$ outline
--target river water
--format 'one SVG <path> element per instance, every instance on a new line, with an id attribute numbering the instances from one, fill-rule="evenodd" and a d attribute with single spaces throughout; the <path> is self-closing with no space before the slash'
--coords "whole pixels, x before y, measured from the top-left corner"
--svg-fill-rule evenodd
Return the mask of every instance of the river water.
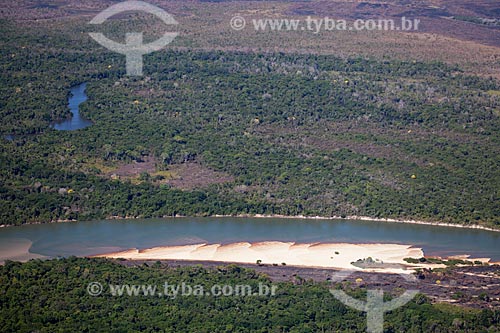
<path id="1" fill-rule="evenodd" d="M 79 109 L 80 104 L 87 100 L 87 96 L 85 92 L 86 87 L 88 83 L 82 83 L 82 84 L 75 86 L 71 88 L 68 102 L 72 117 L 68 119 L 58 121 L 53 123 L 52 126 L 55 130 L 69 131 L 81 129 L 92 125 L 92 122 L 80 116 Z"/>
<path id="2" fill-rule="evenodd" d="M 147 248 L 157 246 L 208 243 L 229 243 L 241 241 L 255 242 L 261 241 L 326 242 L 379 243 L 395 243 L 412 245 L 423 248 L 426 255 L 439 255 L 443 256 L 469 254 L 475 257 L 488 257 L 500 262 L 500 232 L 438 226 L 367 221 L 260 218 L 186 218 L 115 220 L 27 225 L 0 229 L 0 244 L 30 240 L 31 244 L 30 253 L 50 257 L 75 255 L 82 256 L 110 252 L 132 248 Z"/>

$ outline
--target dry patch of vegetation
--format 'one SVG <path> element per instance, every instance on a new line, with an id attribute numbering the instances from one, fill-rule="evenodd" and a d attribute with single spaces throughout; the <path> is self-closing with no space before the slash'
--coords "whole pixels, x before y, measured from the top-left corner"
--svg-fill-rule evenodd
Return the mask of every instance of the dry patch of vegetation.
<path id="1" fill-rule="evenodd" d="M 166 183 L 178 188 L 185 189 L 203 188 L 213 184 L 219 184 L 234 181 L 233 177 L 224 173 L 212 170 L 196 162 L 189 162 L 185 163 L 173 165 L 169 167 L 169 172 L 175 175 L 173 179 L 166 179 Z"/>
<path id="2" fill-rule="evenodd" d="M 144 28 L 148 35 L 157 35 L 167 30 L 179 31 L 180 35 L 169 47 L 194 49 L 259 52 L 272 52 L 329 54 L 344 57 L 368 57 L 378 59 L 398 59 L 422 61 L 439 61 L 460 66 L 469 73 L 500 78 L 500 27 L 483 25 L 456 19 L 462 17 L 492 19 L 499 10 L 498 4 L 483 1 L 475 2 L 456 0 L 451 1 L 429 0 L 416 2 L 400 1 L 387 2 L 375 1 L 300 1 L 296 2 L 276 1 L 249 2 L 245 1 L 214 2 L 196 1 L 168 1 L 160 0 L 152 2 L 173 15 L 180 24 L 176 27 L 166 27 L 158 20 L 144 20 Z M 90 18 L 116 2 L 110 1 L 61 1 L 57 2 L 25 0 L 4 5 L 0 17 L 19 20 L 24 25 L 45 24 L 60 28 L 62 18 L 72 18 L 70 23 L 80 30 L 85 29 Z M 419 32 L 385 31 L 323 31 L 317 34 L 307 31 L 254 31 L 251 19 L 271 19 L 280 18 L 304 20 L 308 16 L 319 18 L 327 17 L 352 21 L 360 18 L 365 19 L 391 18 L 397 21 L 404 17 L 421 19 Z M 231 17 L 241 14 L 247 21 L 246 29 L 235 31 L 229 25 Z"/>
<path id="3" fill-rule="evenodd" d="M 156 162 L 154 158 L 147 156 L 145 156 L 141 162 L 135 161 L 127 164 L 121 165 L 118 168 L 108 172 L 106 175 L 112 178 L 120 179 L 121 178 L 135 178 L 139 177 L 142 173 L 146 173 L 150 174 L 155 172 L 156 168 Z"/>

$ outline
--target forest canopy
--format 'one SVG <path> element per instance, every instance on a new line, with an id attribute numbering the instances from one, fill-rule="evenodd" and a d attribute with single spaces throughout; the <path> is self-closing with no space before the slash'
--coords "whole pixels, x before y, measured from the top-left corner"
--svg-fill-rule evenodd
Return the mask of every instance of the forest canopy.
<path id="1" fill-rule="evenodd" d="M 251 52 L 165 50 L 145 56 L 144 77 L 126 77 L 123 57 L 99 48 L 83 33 L 70 25 L 63 32 L 47 27 L 26 31 L 15 30 L 7 21 L 0 21 L 0 29 L 5 41 L 1 42 L 0 131 L 5 137 L 0 142 L 0 218 L 3 224 L 126 217 L 157 217 L 179 215 L 206 215 L 269 214 L 319 216 L 363 216 L 422 220 L 499 227 L 499 94 L 500 88 L 497 80 L 465 74 L 460 67 L 436 62 L 339 58 L 334 56 Z M 70 87 L 86 81 L 88 100 L 80 106 L 80 114 L 94 122 L 92 126 L 76 131 L 57 131 L 50 127 L 53 121 L 69 117 L 68 98 Z M 147 163 L 149 167 L 139 174 L 120 176 L 120 170 Z M 123 28 L 117 22 L 117 33 Z"/>

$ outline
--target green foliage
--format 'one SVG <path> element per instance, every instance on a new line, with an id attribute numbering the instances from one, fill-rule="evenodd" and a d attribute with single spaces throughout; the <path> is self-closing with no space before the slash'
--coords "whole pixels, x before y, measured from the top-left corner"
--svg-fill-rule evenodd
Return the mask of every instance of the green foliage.
<path id="1" fill-rule="evenodd" d="M 178 268 L 170 268 L 159 263 L 150 263 L 131 267 L 101 259 L 82 259 L 72 258 L 46 261 L 36 260 L 25 263 L 8 262 L 0 268 L 0 326 L 3 332 L 209 332 L 333 332 L 341 331 L 362 332 L 366 330 L 366 315 L 343 305 L 330 294 L 326 285 L 307 282 L 297 285 L 290 283 L 278 283 L 276 296 L 241 297 L 179 296 L 175 299 L 153 296 L 112 296 L 107 285 L 129 284 L 138 285 L 145 284 L 163 286 L 166 281 L 171 285 L 185 283 L 205 286 L 246 284 L 256 287 L 258 283 L 271 284 L 272 282 L 250 270 L 231 265 L 208 270 L 198 266 Z M 395 310 L 385 315 L 385 332 L 455 332 L 458 324 L 464 332 L 485 332 L 499 327 L 500 313 L 496 310 L 471 310 L 453 306 L 431 305 L 425 295 L 419 295 L 404 307 Z M 104 292 L 99 296 L 90 296 L 87 292 L 88 284 L 95 281 L 104 285 Z M 351 296 L 362 299 L 367 294 L 362 289 L 353 291 Z"/>
<path id="2" fill-rule="evenodd" d="M 418 264 L 422 262 L 420 259 L 412 258 L 404 258 L 404 262 L 405 261 L 412 264 Z M 425 259 L 424 257 L 423 259 Z"/>
<path id="3" fill-rule="evenodd" d="M 124 75 L 123 57 L 97 47 L 88 36 L 69 24 L 63 32 L 42 27 L 22 32 L 3 22 L 0 27 L 6 41 L 1 45 L 0 132 L 14 135 L 14 139 L 0 141 L 0 220 L 7 225 L 63 219 L 92 219 L 113 216 L 161 217 L 167 215 L 264 214 L 340 216 L 359 215 L 393 218 L 405 218 L 500 227 L 498 197 L 500 185 L 498 118 L 499 98 L 487 92 L 500 90 L 497 80 L 463 75 L 458 68 L 435 63 L 341 59 L 330 56 L 283 54 L 263 54 L 209 51 L 161 51 L 145 57 L 145 77 L 131 78 Z M 139 183 L 107 179 L 97 161 L 117 165 L 143 160 L 146 155 L 155 158 L 157 170 L 167 170 L 173 165 L 195 161 L 203 166 L 232 176 L 235 181 L 186 191 L 171 188 L 158 177 L 142 174 Z M 67 97 L 70 86 L 80 82 L 88 82 L 88 101 L 81 105 L 81 114 L 94 122 L 93 126 L 73 132 L 59 132 L 50 128 L 50 121 L 68 116 Z M 60 188 L 74 190 L 72 194 L 59 195 Z M 51 37 L 50 46 L 43 41 Z M 117 23 L 118 34 L 123 27 Z"/>

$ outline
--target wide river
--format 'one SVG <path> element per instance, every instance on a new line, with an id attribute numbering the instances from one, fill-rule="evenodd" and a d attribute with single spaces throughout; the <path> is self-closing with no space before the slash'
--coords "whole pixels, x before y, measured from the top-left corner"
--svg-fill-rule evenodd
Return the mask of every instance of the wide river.
<path id="1" fill-rule="evenodd" d="M 121 220 L 42 224 L 0 228 L 0 257 L 6 258 L 8 250 L 18 244 L 31 244 L 30 253 L 51 257 L 76 255 L 81 256 L 90 255 L 134 248 L 146 248 L 158 246 L 206 243 L 229 243 L 241 241 L 253 242 L 274 240 L 279 241 L 309 242 L 390 243 L 408 244 L 423 248 L 426 255 L 439 255 L 443 256 L 469 254 L 475 257 L 487 257 L 500 262 L 500 232 L 437 226 L 366 221 L 295 219 L 261 218 L 187 218 Z"/>

